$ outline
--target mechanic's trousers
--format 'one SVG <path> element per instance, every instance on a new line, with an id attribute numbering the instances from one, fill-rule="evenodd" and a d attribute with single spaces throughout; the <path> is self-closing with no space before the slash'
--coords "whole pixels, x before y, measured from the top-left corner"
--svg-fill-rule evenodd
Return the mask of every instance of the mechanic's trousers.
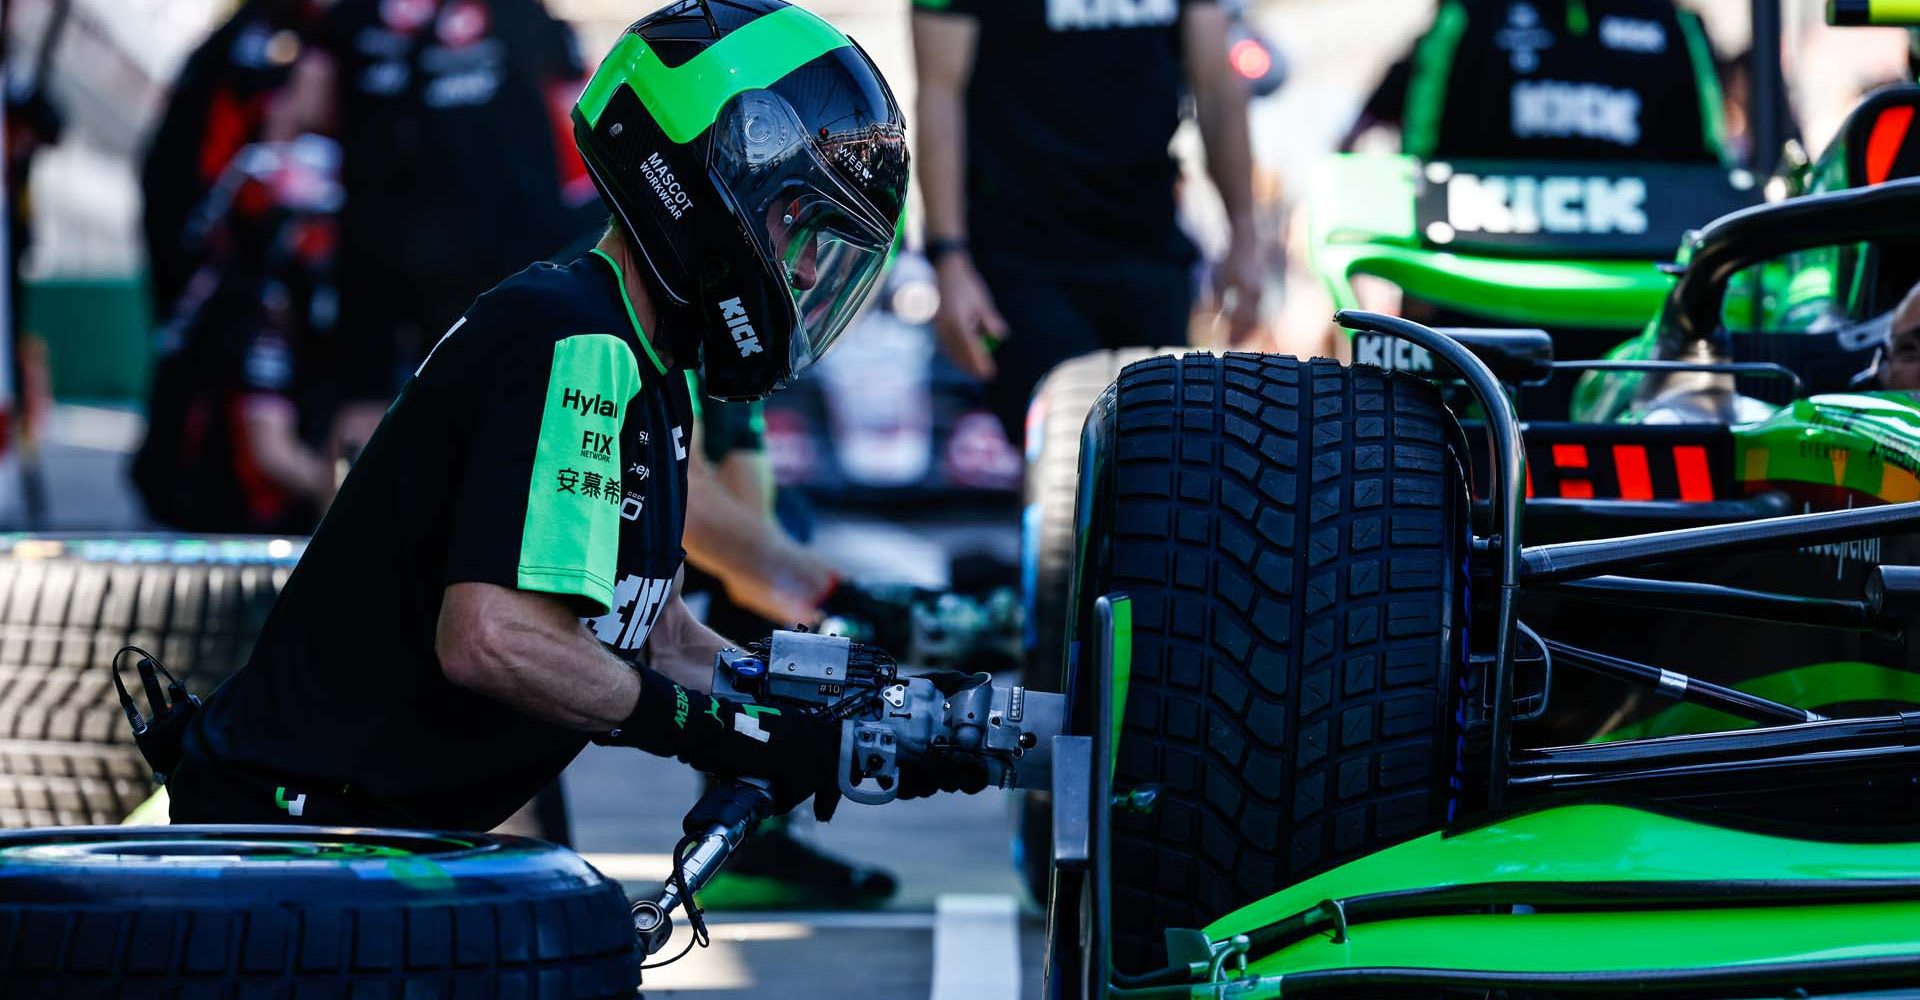
<path id="1" fill-rule="evenodd" d="M 413 827 L 420 825 L 391 807 L 345 789 L 272 776 L 259 771 L 214 763 L 204 758 L 188 757 L 179 763 L 167 783 L 171 821 L 177 824 L 287 824 Z"/>

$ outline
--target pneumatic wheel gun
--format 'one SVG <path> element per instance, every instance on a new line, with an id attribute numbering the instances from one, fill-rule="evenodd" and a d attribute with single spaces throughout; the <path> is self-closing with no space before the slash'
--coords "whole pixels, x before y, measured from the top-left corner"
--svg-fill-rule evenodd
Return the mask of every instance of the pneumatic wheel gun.
<path id="1" fill-rule="evenodd" d="M 716 658 L 713 695 L 788 710 L 822 712 L 840 721 L 837 787 L 844 798 L 867 804 L 885 803 L 899 797 L 901 766 L 943 755 L 966 755 L 986 763 L 990 783 L 1007 788 L 1044 789 L 1052 786 L 1054 737 L 1064 732 L 1066 703 L 1064 695 L 993 684 L 989 674 L 949 675 L 939 680 L 901 674 L 895 661 L 880 649 L 841 637 L 777 630 L 768 641 L 721 652 Z M 714 875 L 772 807 L 772 796 L 764 780 L 741 778 L 713 785 L 690 814 L 686 838 L 675 851 L 675 874 L 657 895 L 634 904 L 631 917 L 644 955 L 657 954 L 673 932 L 672 910 L 688 902 Z M 688 907 L 697 943 L 703 938 L 697 909 Z"/>
<path id="2" fill-rule="evenodd" d="M 992 683 L 990 674 L 952 675 L 938 679 L 904 675 L 885 651 L 840 637 L 795 631 L 775 631 L 767 642 L 722 651 L 716 658 L 713 694 L 785 709 L 820 711 L 840 720 L 841 734 L 837 773 L 839 790 L 846 799 L 866 804 L 882 804 L 898 797 L 900 766 L 942 755 L 974 757 L 987 765 L 990 784 L 1008 788 L 1046 788 L 1050 785 L 1052 737 L 1063 732 L 1066 704 L 1064 695 Z"/>

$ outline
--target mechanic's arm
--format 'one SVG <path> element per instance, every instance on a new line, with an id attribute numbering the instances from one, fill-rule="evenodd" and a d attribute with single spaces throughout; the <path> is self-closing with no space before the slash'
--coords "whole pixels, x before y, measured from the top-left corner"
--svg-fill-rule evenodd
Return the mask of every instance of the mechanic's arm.
<path id="1" fill-rule="evenodd" d="M 685 576 L 683 571 L 675 581 L 673 595 L 665 605 L 648 636 L 647 647 L 648 662 L 653 670 L 686 688 L 704 693 L 710 692 L 715 656 L 719 651 L 736 645 L 695 618 L 682 600 L 681 589 Z"/>
<path id="2" fill-rule="evenodd" d="M 917 83 L 916 111 L 918 148 L 915 155 L 926 216 L 926 241 L 965 240 L 966 113 L 965 98 L 980 28 L 976 18 L 961 14 L 915 9 L 911 19 Z M 935 261 L 940 300 L 934 323 L 944 350 L 957 366 L 978 378 L 991 378 L 995 371 L 988 338 L 1003 339 L 1009 332 L 973 262 L 970 252 L 962 250 L 937 255 Z"/>
<path id="3" fill-rule="evenodd" d="M 249 393 L 242 401 L 242 419 L 247 455 L 255 467 L 278 486 L 314 502 L 323 510 L 330 502 L 337 486 L 333 465 L 299 439 L 298 418 L 294 403 L 282 396 L 265 393 Z"/>
<path id="4" fill-rule="evenodd" d="M 833 566 L 789 537 L 772 515 L 768 495 L 770 479 L 764 452 L 731 452 L 717 470 L 695 446 L 688 464 L 689 501 L 683 543 L 691 563 L 722 581 L 733 601 L 762 617 L 781 624 L 815 624 L 821 616 L 820 604 L 838 581 Z"/>
<path id="5" fill-rule="evenodd" d="M 1222 3 L 1214 2 L 1184 3 L 1181 22 L 1183 51 L 1205 148 L 1208 172 L 1224 203 L 1231 230 L 1228 253 L 1219 266 L 1216 281 L 1222 302 L 1230 311 L 1230 338 L 1238 345 L 1257 327 L 1263 277 L 1253 209 L 1251 178 L 1253 169 L 1248 118 L 1248 88 L 1228 64 L 1227 14 Z"/>
<path id="6" fill-rule="evenodd" d="M 330 133 L 336 124 L 334 110 L 336 71 L 334 61 L 327 52 L 316 46 L 309 46 L 298 59 L 285 85 L 273 94 L 267 103 L 262 128 L 262 138 L 267 141 L 286 141 L 306 133 Z"/>
<path id="7" fill-rule="evenodd" d="M 582 624 L 573 608 L 556 596 L 480 582 L 460 582 L 446 587 L 436 630 L 436 652 L 447 680 L 548 722 L 580 731 L 604 732 L 619 725 L 629 714 L 641 693 L 641 675 L 630 664 L 609 652 Z"/>

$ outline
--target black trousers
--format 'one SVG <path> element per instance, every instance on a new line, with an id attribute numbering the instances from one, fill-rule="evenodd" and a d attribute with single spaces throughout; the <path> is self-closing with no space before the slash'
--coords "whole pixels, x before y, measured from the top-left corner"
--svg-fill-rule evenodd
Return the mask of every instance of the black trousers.
<path id="1" fill-rule="evenodd" d="M 983 251 L 976 251 L 976 265 L 1010 331 L 994 355 L 998 373 L 986 389 L 986 400 L 1015 446 L 1023 445 L 1025 416 L 1033 389 L 1052 367 L 1073 357 L 1104 349 L 1185 344 L 1195 288 L 1193 268 L 1176 260 L 1151 260 L 1075 265 L 1069 268 Z"/>
<path id="2" fill-rule="evenodd" d="M 187 757 L 178 764 L 167 782 L 170 820 L 177 824 L 278 824 L 372 826 L 418 828 L 424 825 L 391 805 L 354 794 L 351 790 L 275 777 L 246 769 L 219 765 L 200 757 Z M 569 816 L 558 777 L 493 832 L 537 838 L 563 846 L 571 846 Z"/>

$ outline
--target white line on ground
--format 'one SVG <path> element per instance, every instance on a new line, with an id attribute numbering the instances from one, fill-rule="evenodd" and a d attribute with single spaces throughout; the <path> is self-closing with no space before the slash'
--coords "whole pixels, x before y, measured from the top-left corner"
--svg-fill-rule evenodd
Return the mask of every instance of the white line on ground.
<path id="1" fill-rule="evenodd" d="M 933 948 L 932 1000 L 1017 1000 L 1021 990 L 1017 901 L 1010 895 L 977 895 L 947 894 L 937 898 Z"/>

